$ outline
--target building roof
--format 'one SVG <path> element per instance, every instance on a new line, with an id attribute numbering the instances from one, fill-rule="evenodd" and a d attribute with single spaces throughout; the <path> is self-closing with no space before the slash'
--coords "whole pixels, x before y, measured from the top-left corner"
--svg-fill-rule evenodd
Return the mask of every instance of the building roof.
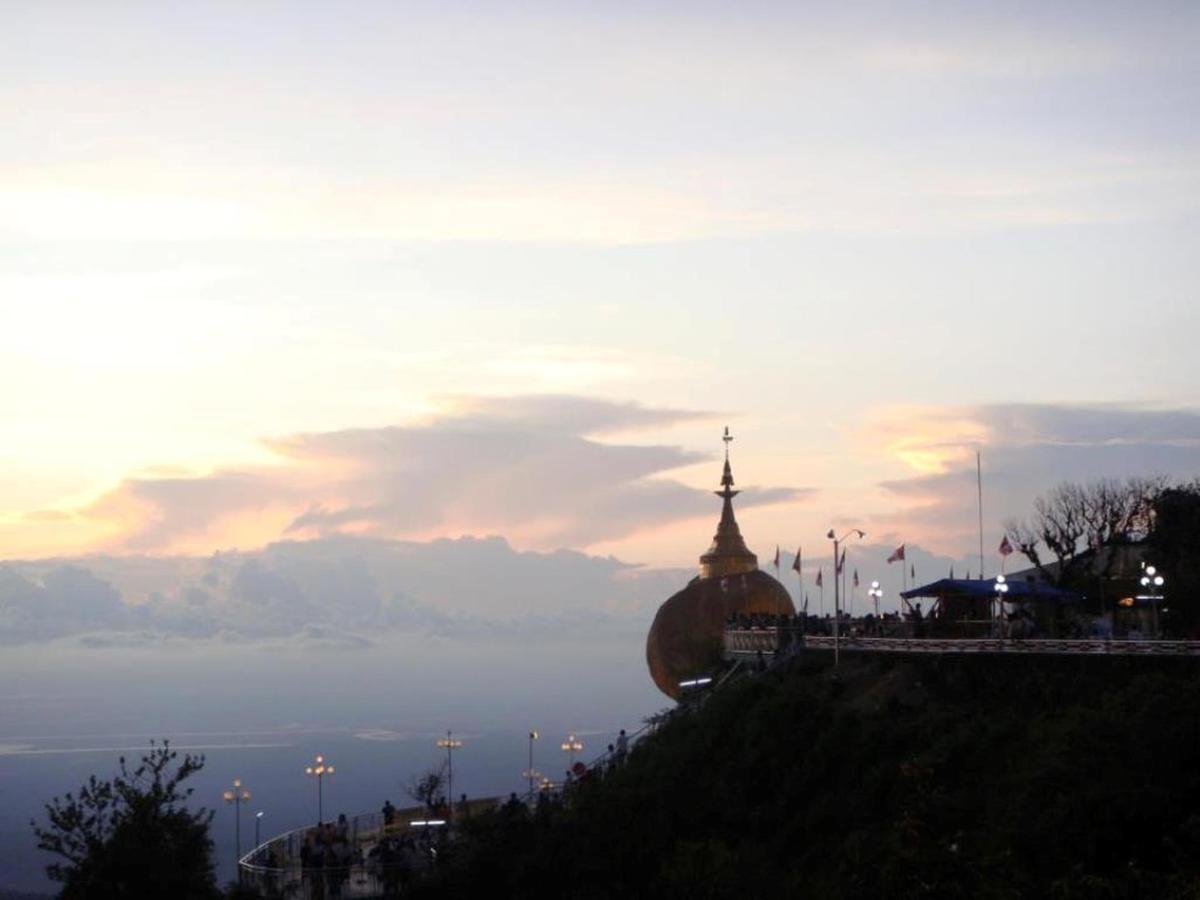
<path id="1" fill-rule="evenodd" d="M 993 579 L 971 580 L 946 578 L 902 592 L 900 596 L 907 600 L 925 597 L 935 598 L 954 595 L 993 598 L 996 594 L 996 584 Z M 1005 595 L 1005 602 L 1024 602 L 1032 600 L 1070 601 L 1078 600 L 1080 596 L 1075 593 L 1058 589 L 1036 581 L 1011 579 L 1007 581 L 1009 589 Z"/>

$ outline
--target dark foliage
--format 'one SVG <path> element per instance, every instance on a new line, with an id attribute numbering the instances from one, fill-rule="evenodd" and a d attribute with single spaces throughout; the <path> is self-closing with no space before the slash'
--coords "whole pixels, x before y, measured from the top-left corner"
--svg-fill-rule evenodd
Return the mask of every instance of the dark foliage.
<path id="1" fill-rule="evenodd" d="M 1200 665 L 1189 660 L 1133 660 L 1114 658 L 858 658 L 846 659 L 836 674 L 822 662 L 807 661 L 727 687 L 700 709 L 678 714 L 616 771 L 580 784 L 565 806 L 547 806 L 532 814 L 511 807 L 477 819 L 419 896 L 744 898 L 749 897 L 847 898 L 1200 897 Z"/>
<path id="2" fill-rule="evenodd" d="M 46 807 L 48 827 L 32 823 L 40 848 L 57 854 L 66 861 L 46 867 L 51 878 L 63 883 L 63 900 L 123 900 L 152 897 L 204 900 L 218 896 L 211 857 L 212 843 L 208 833 L 212 812 L 187 810 L 186 802 L 193 791 L 180 785 L 203 766 L 203 757 L 187 755 L 176 765 L 177 755 L 165 742 L 160 747 L 155 744 L 132 771 L 122 756 L 118 776 L 107 782 L 93 777 L 76 793 L 54 798 Z"/>
<path id="3" fill-rule="evenodd" d="M 1157 498 L 1154 509 L 1154 526 L 1148 538 L 1150 558 L 1170 579 L 1167 590 L 1172 622 L 1177 633 L 1190 637 L 1200 632 L 1200 552 L 1200 482 L 1193 482 L 1163 491 Z"/>

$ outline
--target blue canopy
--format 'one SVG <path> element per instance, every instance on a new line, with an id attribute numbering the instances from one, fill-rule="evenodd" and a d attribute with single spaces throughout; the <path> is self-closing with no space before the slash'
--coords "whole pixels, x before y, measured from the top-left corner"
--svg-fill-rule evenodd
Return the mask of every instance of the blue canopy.
<path id="1" fill-rule="evenodd" d="M 996 596 L 996 584 L 994 579 L 971 580 L 946 578 L 926 585 L 902 592 L 901 597 L 907 600 L 923 597 L 940 597 L 948 595 L 954 595 L 992 598 Z M 1064 602 L 1078 600 L 1080 595 L 1037 582 L 1021 580 L 1006 582 L 1009 588 L 1004 597 L 1006 602 L 1024 602 L 1034 600 L 1044 600 Z"/>

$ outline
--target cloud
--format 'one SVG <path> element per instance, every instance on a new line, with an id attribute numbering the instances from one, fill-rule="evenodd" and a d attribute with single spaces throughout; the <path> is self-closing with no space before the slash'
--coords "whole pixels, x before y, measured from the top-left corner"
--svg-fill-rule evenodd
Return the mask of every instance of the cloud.
<path id="1" fill-rule="evenodd" d="M 465 534 L 502 534 L 521 546 L 548 549 L 564 546 L 584 547 L 674 521 L 712 512 L 708 492 L 691 488 L 663 474 L 708 458 L 674 446 L 599 440 L 709 417 L 705 412 L 657 408 L 568 395 L 540 395 L 509 398 L 452 398 L 446 410 L 418 424 L 282 436 L 266 442 L 279 464 L 192 476 L 131 478 L 78 514 L 83 518 L 102 520 L 119 530 L 109 549 L 119 551 L 209 550 L 246 541 L 257 546 L 282 537 L 309 538 L 343 533 L 390 538 L 421 538 Z M 804 493 L 791 487 L 756 489 L 747 502 L 760 505 L 788 501 Z"/>
<path id="2" fill-rule="evenodd" d="M 898 509 L 874 517 L 876 531 L 886 530 L 900 538 L 917 536 L 937 549 L 958 551 L 978 543 L 975 449 L 982 452 L 986 554 L 992 554 L 1000 539 L 1003 520 L 1027 515 L 1036 496 L 1061 481 L 1085 482 L 1097 479 L 1152 475 L 1187 478 L 1200 474 L 1200 410 L 1185 408 L 1153 410 L 1102 404 L 1000 404 L 974 407 L 896 408 L 879 411 L 871 428 L 881 429 L 890 455 L 906 464 L 917 474 L 880 483 L 886 497 L 899 502 Z"/>
<path id="3" fill-rule="evenodd" d="M 549 553 L 515 551 L 503 538 L 440 540 L 423 543 L 340 536 L 309 541 L 276 543 L 258 551 L 219 553 L 205 559 L 193 557 L 107 557 L 10 563 L 0 566 L 0 645 L 73 636 L 81 646 L 127 648 L 159 645 L 170 640 L 258 641 L 280 648 L 358 649 L 367 646 L 371 636 L 386 632 L 452 636 L 477 635 L 518 640 L 586 627 L 640 632 L 659 603 L 688 581 L 691 571 L 637 569 L 615 559 L 562 550 Z"/>

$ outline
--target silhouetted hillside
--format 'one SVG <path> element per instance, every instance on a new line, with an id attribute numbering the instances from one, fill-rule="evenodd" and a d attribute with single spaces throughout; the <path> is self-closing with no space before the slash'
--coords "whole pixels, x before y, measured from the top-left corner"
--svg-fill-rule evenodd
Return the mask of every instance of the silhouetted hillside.
<path id="1" fill-rule="evenodd" d="M 846 656 L 836 674 L 825 659 L 805 661 L 728 686 L 700 708 L 676 715 L 619 770 L 578 787 L 565 809 L 544 809 L 535 817 L 503 812 L 478 820 L 426 896 L 557 896 L 578 897 L 1081 897 L 1194 897 L 1200 887 L 1200 662 L 1105 658 L 910 658 Z"/>

